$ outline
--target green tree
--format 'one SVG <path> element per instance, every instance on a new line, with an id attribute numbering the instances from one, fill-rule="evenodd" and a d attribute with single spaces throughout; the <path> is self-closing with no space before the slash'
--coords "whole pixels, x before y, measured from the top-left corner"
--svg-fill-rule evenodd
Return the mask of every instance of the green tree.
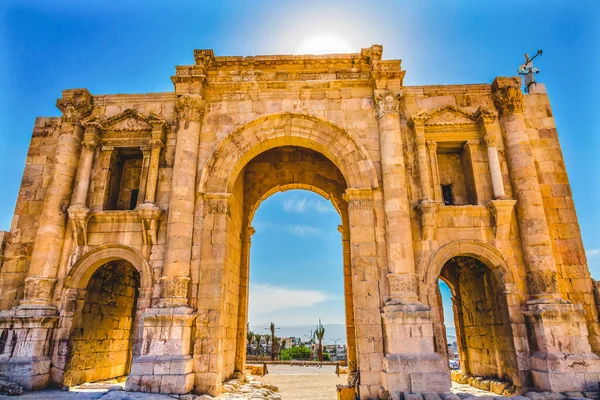
<path id="1" fill-rule="evenodd" d="M 269 343 L 271 339 L 271 336 L 270 335 L 266 335 L 264 336 L 265 342 L 265 354 L 268 348 Z"/>
<path id="2" fill-rule="evenodd" d="M 324 327 L 321 323 L 321 319 L 319 319 L 319 323 L 315 331 L 315 335 L 318 341 L 318 353 L 319 359 L 322 363 L 323 359 L 323 350 L 322 343 L 325 332 L 325 328 Z"/>
<path id="3" fill-rule="evenodd" d="M 260 345 L 261 335 L 257 333 L 254 333 L 254 339 L 256 343 L 256 350 L 255 355 L 259 355 L 258 354 L 260 348 Z"/>
<path id="4" fill-rule="evenodd" d="M 280 354 L 280 360 L 310 360 L 311 353 L 309 349 L 303 346 L 293 346 L 288 349 L 283 349 Z"/>

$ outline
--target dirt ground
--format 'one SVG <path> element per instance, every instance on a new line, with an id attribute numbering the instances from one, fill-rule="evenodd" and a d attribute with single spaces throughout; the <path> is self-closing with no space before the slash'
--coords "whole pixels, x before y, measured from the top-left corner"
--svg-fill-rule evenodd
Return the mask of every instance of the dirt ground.
<path id="1" fill-rule="evenodd" d="M 310 366 L 268 365 L 269 374 L 262 377 L 254 377 L 257 381 L 277 386 L 281 395 L 284 400 L 298 400 L 302 399 L 321 400 L 333 400 L 337 399 L 336 384 L 347 384 L 347 375 L 341 375 L 338 377 L 335 373 L 335 366 Z"/>

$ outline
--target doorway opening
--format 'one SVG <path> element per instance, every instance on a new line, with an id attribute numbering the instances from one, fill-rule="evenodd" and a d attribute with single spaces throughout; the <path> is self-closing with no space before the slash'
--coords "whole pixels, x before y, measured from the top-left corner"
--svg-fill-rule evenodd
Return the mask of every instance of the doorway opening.
<path id="1" fill-rule="evenodd" d="M 436 339 L 436 346 L 440 353 L 447 355 L 450 369 L 459 369 L 463 372 L 475 376 L 513 382 L 518 375 L 513 338 L 506 297 L 500 290 L 499 276 L 483 262 L 471 256 L 456 256 L 447 261 L 442 268 L 438 282 L 438 309 L 436 313 L 442 321 L 442 337 Z"/>
<path id="2" fill-rule="evenodd" d="M 113 379 L 123 382 L 130 369 L 132 356 L 134 320 L 140 282 L 139 272 L 129 262 L 121 260 L 107 262 L 95 271 L 88 283 L 83 301 L 78 302 L 70 338 L 66 372 L 64 382 L 65 386 L 74 386 L 89 382 L 103 381 Z"/>

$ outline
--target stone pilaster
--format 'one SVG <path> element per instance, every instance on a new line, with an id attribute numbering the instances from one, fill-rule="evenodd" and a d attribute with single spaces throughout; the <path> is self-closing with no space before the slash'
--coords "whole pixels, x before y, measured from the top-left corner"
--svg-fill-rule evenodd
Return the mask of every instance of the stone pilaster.
<path id="1" fill-rule="evenodd" d="M 399 112 L 399 104 L 400 94 L 389 91 L 379 91 L 375 96 L 380 133 L 380 147 L 383 183 L 383 195 L 386 226 L 386 236 L 390 291 L 389 304 L 412 303 L 417 302 L 418 297 L 416 287 L 403 285 L 399 286 L 398 282 L 409 282 L 415 279 L 415 272 L 413 242 L 410 215 L 410 210 L 406 188 L 405 166 Z M 414 288 L 416 291 L 395 291 L 399 288 Z"/>
<path id="2" fill-rule="evenodd" d="M 176 109 L 178 121 L 177 141 L 175 155 L 167 225 L 167 240 L 165 260 L 161 281 L 164 283 L 161 303 L 165 306 L 187 305 L 187 285 L 183 295 L 177 291 L 177 297 L 168 297 L 176 292 L 168 290 L 170 283 L 174 280 L 180 283 L 185 278 L 189 278 L 190 274 L 195 197 L 195 187 L 199 147 L 200 131 L 205 108 L 205 101 L 199 96 L 187 96 L 183 95 L 177 100 Z M 157 155 L 154 162 L 158 162 Z M 148 183 L 152 180 L 149 176 Z M 147 195 L 151 191 L 147 189 Z"/>
<path id="3" fill-rule="evenodd" d="M 370 188 L 358 189 L 346 189 L 344 198 L 348 203 L 349 235 L 350 239 L 352 283 L 357 362 L 361 377 L 361 395 L 367 397 L 365 393 L 377 393 L 381 382 L 381 371 L 384 354 L 384 344 L 380 314 L 380 278 L 377 266 L 377 256 L 375 234 L 375 219 L 373 203 L 374 193 Z"/>

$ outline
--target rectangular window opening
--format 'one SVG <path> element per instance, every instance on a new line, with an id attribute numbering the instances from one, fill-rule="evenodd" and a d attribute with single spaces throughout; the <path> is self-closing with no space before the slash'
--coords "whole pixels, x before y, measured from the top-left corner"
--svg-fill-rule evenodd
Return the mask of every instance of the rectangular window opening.
<path id="1" fill-rule="evenodd" d="M 138 199 L 139 191 L 139 189 L 132 189 L 131 191 L 131 195 L 129 208 L 130 210 L 134 210 L 136 207 Z"/>
<path id="2" fill-rule="evenodd" d="M 452 185 L 442 185 L 442 193 L 443 201 L 445 205 L 454 205 L 454 199 L 452 191 Z"/>

